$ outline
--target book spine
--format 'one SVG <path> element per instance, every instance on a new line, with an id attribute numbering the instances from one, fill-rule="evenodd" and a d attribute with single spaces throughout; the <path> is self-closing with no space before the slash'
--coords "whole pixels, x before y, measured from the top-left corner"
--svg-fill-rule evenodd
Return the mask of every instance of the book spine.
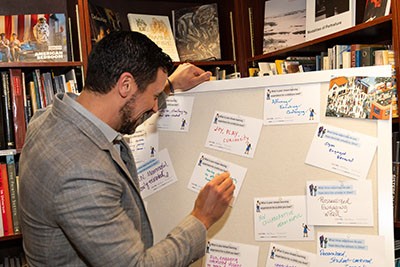
<path id="1" fill-rule="evenodd" d="M 25 122 L 26 128 L 28 124 L 31 117 L 31 109 L 30 96 L 27 91 L 26 84 L 25 74 L 26 73 L 22 72 L 22 85 L 24 104 L 24 108 Z"/>
<path id="2" fill-rule="evenodd" d="M 5 234 L 4 235 L 3 217 L 3 210 L 4 212 L 4 218 L 5 216 L 5 204 L 4 199 L 5 201 L 3 186 L 3 174 L 1 168 L 0 169 L 0 237 L 4 236 Z"/>
<path id="3" fill-rule="evenodd" d="M 2 101 L 4 105 L 5 130 L 6 134 L 6 138 L 7 148 L 11 149 L 16 147 L 15 146 L 15 142 L 14 131 L 13 121 L 12 117 L 13 117 L 12 111 L 9 81 L 9 76 L 8 72 L 1 72 L 2 84 Z"/>
<path id="4" fill-rule="evenodd" d="M 7 236 L 11 235 L 14 233 L 13 228 L 13 224 L 11 206 L 11 198 L 9 188 L 9 179 L 6 164 L 2 163 L 0 164 L 1 176 L 1 203 L 2 215 L 3 225 L 4 235 Z"/>
<path id="5" fill-rule="evenodd" d="M 25 112 L 24 103 L 23 89 L 22 82 L 22 73 L 21 69 L 10 69 L 9 71 L 10 75 L 11 87 L 12 110 L 14 126 L 15 148 L 18 150 L 22 149 L 25 140 L 26 130 Z"/>
<path id="6" fill-rule="evenodd" d="M 7 147 L 6 139 L 6 135 L 5 122 L 6 124 L 5 116 L 5 112 L 4 110 L 5 106 L 1 97 L 0 100 L 0 150 L 8 148 Z"/>
<path id="7" fill-rule="evenodd" d="M 45 107 L 43 102 L 43 98 L 42 93 L 40 86 L 41 85 L 40 80 L 40 70 L 35 70 L 32 74 L 35 87 L 36 98 L 37 104 L 37 109 L 40 109 Z M 39 72 L 39 77 L 38 75 Z"/>
<path id="8" fill-rule="evenodd" d="M 29 84 L 30 97 L 31 101 L 32 109 L 32 116 L 36 111 L 38 106 L 35 85 L 34 81 L 30 81 Z"/>
<path id="9" fill-rule="evenodd" d="M 7 167 L 7 171 L 9 179 L 9 187 L 11 203 L 11 207 L 13 224 L 13 228 L 14 234 L 19 234 L 20 232 L 20 226 L 18 212 L 18 199 L 17 194 L 16 173 L 14 156 L 12 155 L 7 155 L 6 158 Z"/>

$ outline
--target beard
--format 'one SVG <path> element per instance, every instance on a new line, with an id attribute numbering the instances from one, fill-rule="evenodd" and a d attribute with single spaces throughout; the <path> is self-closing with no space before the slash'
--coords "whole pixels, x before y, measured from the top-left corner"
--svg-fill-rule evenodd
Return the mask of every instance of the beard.
<path id="1" fill-rule="evenodd" d="M 131 119 L 133 114 L 135 110 L 136 95 L 133 95 L 127 103 L 121 108 L 120 112 L 121 116 L 121 120 L 122 122 L 120 127 L 117 131 L 122 134 L 129 134 L 127 135 L 133 134 L 138 126 L 140 125 L 154 114 L 154 111 L 152 110 L 147 111 L 141 115 L 138 119 L 134 120 L 135 119 Z"/>

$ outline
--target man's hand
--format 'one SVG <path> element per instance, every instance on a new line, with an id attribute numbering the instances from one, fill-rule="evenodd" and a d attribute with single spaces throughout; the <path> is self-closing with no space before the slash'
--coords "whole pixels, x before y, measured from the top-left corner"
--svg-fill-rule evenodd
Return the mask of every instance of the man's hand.
<path id="1" fill-rule="evenodd" d="M 189 63 L 184 63 L 179 65 L 175 71 L 169 76 L 169 79 L 175 89 L 179 90 L 186 91 L 196 86 L 201 83 L 210 79 L 211 72 L 202 70 L 194 65 Z"/>
<path id="2" fill-rule="evenodd" d="M 207 229 L 222 217 L 226 210 L 233 197 L 233 194 L 235 187 L 229 173 L 225 171 L 223 174 L 217 175 L 203 187 L 198 196 L 195 202 L 194 208 L 191 214 L 200 220 L 204 224 Z"/>

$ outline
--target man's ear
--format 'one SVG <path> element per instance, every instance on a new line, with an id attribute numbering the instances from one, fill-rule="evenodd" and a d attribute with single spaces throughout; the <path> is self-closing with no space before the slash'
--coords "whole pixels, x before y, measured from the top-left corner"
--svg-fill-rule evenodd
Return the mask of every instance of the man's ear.
<path id="1" fill-rule="evenodd" d="M 138 88 L 137 87 L 136 83 L 133 77 L 130 73 L 126 72 L 122 73 L 117 83 L 118 92 L 121 97 L 124 98 L 125 98 L 136 92 Z"/>

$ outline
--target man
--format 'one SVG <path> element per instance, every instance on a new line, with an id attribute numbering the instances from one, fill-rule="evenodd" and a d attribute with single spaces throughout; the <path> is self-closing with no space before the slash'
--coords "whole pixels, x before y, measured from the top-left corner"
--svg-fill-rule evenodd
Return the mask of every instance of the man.
<path id="1" fill-rule="evenodd" d="M 6 37 L 6 35 L 5 33 L 1 33 L 0 36 L 0 51 L 6 59 L 2 61 L 10 62 L 11 60 L 10 42 L 9 41 Z"/>
<path id="2" fill-rule="evenodd" d="M 37 43 L 38 49 L 41 50 L 47 50 L 49 43 L 50 31 L 49 26 L 45 17 L 40 17 L 37 22 L 32 29 L 34 37 Z"/>
<path id="3" fill-rule="evenodd" d="M 42 112 L 38 111 L 30 123 L 24 147 L 20 157 L 20 206 L 24 249 L 30 266 L 186 266 L 204 255 L 206 243 L 206 230 L 223 215 L 233 196 L 234 186 L 228 172 L 218 175 L 203 188 L 196 199 L 192 212 L 160 242 L 153 244 L 151 227 L 140 194 L 136 170 L 130 150 L 126 163 L 122 160 L 126 145 L 120 134 L 132 134 L 137 126 L 157 110 L 164 88 L 168 93 L 173 87 L 186 90 L 208 79 L 210 74 L 190 64 L 180 65 L 167 81 L 167 73 L 172 65 L 170 57 L 163 53 L 160 48 L 144 35 L 136 32 L 113 32 L 96 44 L 89 58 L 85 88 L 78 97 L 71 94 L 57 95 L 52 105 Z"/>

